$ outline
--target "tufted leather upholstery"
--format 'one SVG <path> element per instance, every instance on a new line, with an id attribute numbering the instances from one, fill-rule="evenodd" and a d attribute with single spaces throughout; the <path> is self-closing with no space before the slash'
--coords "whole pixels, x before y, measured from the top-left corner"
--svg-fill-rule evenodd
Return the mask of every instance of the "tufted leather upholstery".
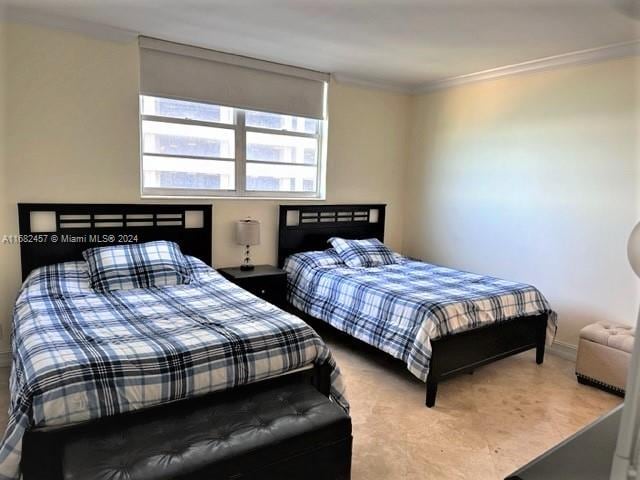
<path id="1" fill-rule="evenodd" d="M 74 425 L 35 428 L 27 431 L 24 438 L 21 467 L 24 480 L 61 480 L 65 478 L 156 479 L 226 478 L 297 479 L 349 479 L 351 459 L 351 422 L 349 417 L 326 398 L 329 387 L 329 373 L 321 367 L 298 372 L 223 391 Z"/>
<path id="2" fill-rule="evenodd" d="M 349 416 L 309 384 L 279 386 L 270 390 L 247 395 L 246 391 L 230 392 L 221 402 L 196 404 L 189 412 L 179 408 L 168 411 L 164 409 L 132 422 L 123 421 L 116 417 L 96 428 L 74 435 L 63 451 L 63 475 L 66 480 L 134 480 L 255 478 L 268 479 L 348 479 L 350 474 L 351 452 L 351 422 Z"/>

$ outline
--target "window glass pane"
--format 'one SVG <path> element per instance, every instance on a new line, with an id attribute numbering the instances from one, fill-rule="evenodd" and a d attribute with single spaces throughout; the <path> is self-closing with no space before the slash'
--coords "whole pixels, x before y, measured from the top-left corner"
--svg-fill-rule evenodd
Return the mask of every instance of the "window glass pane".
<path id="1" fill-rule="evenodd" d="M 246 190 L 251 191 L 292 192 L 312 192 L 316 191 L 317 168 L 315 166 L 295 165 L 277 165 L 248 162 L 246 166 Z"/>
<path id="2" fill-rule="evenodd" d="M 141 110 L 143 115 L 153 115 L 173 118 L 234 124 L 234 108 L 213 105 L 163 98 L 147 96 L 142 96 L 141 105 Z"/>
<path id="3" fill-rule="evenodd" d="M 279 162 L 315 165 L 317 157 L 317 139 L 313 138 L 261 133 L 251 132 L 247 132 L 246 156 L 248 160 L 271 162 Z"/>
<path id="4" fill-rule="evenodd" d="M 140 95 L 143 189 L 148 193 L 165 193 L 169 195 L 186 195 L 190 190 L 204 194 L 217 191 L 236 193 L 236 135 L 243 135 L 245 147 L 245 165 L 244 190 L 278 197 L 278 193 L 299 193 L 301 197 L 318 192 L 320 187 L 317 183 L 321 135 L 322 131 L 320 120 L 271 113 L 241 110 L 202 103 Z M 235 119 L 240 111 L 246 127 L 237 125 Z M 219 123 L 219 126 L 207 125 L 206 122 Z M 265 130 L 257 132 L 251 128 Z"/>
<path id="5" fill-rule="evenodd" d="M 230 129 L 150 121 L 144 120 L 142 124 L 143 138 L 143 153 L 147 153 L 226 158 L 235 158 L 235 131 Z"/>
<path id="6" fill-rule="evenodd" d="M 210 190 L 235 190 L 235 165 L 233 161 L 222 161 L 197 159 L 157 157 L 144 154 L 143 161 L 143 184 L 145 188 L 205 189 Z"/>
<path id="7" fill-rule="evenodd" d="M 319 121 L 314 119 L 262 112 L 252 111 L 246 111 L 245 121 L 247 126 L 254 127 L 288 131 L 312 134 L 318 133 Z"/>

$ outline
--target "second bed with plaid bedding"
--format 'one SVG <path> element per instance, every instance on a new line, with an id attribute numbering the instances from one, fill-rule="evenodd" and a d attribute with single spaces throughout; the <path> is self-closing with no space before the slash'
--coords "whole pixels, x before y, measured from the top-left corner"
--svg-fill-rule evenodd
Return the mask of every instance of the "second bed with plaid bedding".
<path id="1" fill-rule="evenodd" d="M 344 408 L 348 408 L 339 371 L 327 347 L 317 334 L 301 320 L 271 305 L 229 282 L 199 260 L 187 256 L 191 271 L 191 283 L 186 285 L 120 290 L 103 295 L 90 290 L 85 262 L 72 262 L 36 269 L 25 282 L 15 306 L 13 328 L 13 367 L 10 380 L 11 398 L 8 427 L 0 450 L 0 478 L 18 478 L 22 438 L 26 429 L 36 426 L 64 425 L 116 414 L 254 382 L 312 365 L 328 365 L 331 370 L 331 397 Z"/>
<path id="2" fill-rule="evenodd" d="M 543 295 L 533 286 L 461 271 L 412 260 L 396 254 L 396 263 L 377 267 L 365 268 L 349 268 L 333 249 L 299 253 L 286 258 L 284 268 L 288 273 L 288 300 L 299 310 L 375 347 L 405 362 L 409 371 L 422 381 L 427 380 L 431 355 L 431 340 L 494 323 L 525 316 L 548 315 L 547 336 L 548 344 L 555 338 L 557 318 Z"/>

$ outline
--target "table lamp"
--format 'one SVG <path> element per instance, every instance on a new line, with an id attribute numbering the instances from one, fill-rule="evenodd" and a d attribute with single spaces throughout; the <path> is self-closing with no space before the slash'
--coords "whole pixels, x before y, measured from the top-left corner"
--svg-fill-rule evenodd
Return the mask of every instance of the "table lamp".
<path id="1" fill-rule="evenodd" d="M 616 449 L 613 461 L 610 480 L 619 480 L 637 479 L 636 473 L 640 467 L 640 340 L 637 336 L 632 354 L 627 382 L 624 405 Z M 628 244 L 628 256 L 630 264 L 636 275 L 640 278 L 640 222 L 632 232 Z M 636 333 L 640 324 L 640 314 L 639 314 Z"/>
<path id="2" fill-rule="evenodd" d="M 249 271 L 254 269 L 254 267 L 251 263 L 250 258 L 250 246 L 260 244 L 260 222 L 249 218 L 237 221 L 236 228 L 236 243 L 239 245 L 244 245 L 246 248 L 244 261 L 240 268 L 243 271 Z"/>

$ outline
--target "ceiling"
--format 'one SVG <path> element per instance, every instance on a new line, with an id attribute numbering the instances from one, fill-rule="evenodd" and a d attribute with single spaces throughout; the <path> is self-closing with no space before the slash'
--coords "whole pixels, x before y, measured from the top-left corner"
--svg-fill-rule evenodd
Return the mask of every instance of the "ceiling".
<path id="1" fill-rule="evenodd" d="M 11 15 L 52 23 L 69 28 L 82 28 L 91 32 L 109 31 L 132 35 L 139 34 L 329 72 L 346 80 L 410 91 L 450 78 L 565 53 L 640 40 L 640 0 L 268 0 L 5 0 Z"/>

